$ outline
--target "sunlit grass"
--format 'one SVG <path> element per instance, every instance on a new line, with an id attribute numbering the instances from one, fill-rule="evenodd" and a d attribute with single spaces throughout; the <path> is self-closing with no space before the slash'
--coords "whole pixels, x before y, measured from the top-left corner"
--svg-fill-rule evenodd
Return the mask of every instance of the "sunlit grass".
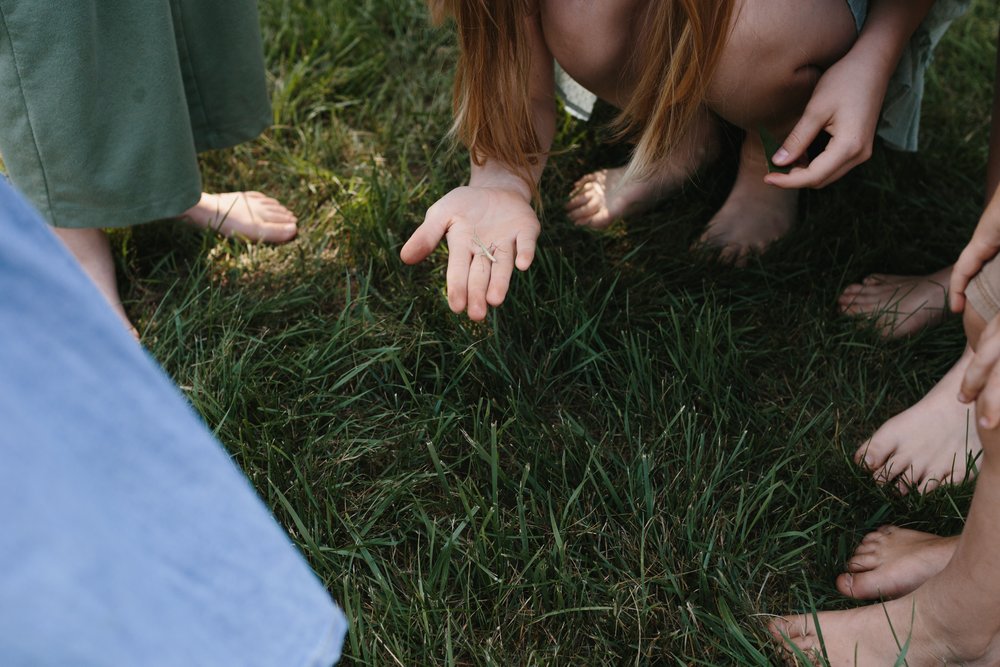
<path id="1" fill-rule="evenodd" d="M 399 247 L 435 199 L 466 177 L 465 157 L 445 144 L 454 51 L 450 32 L 430 28 L 419 0 L 263 0 L 261 6 L 274 99 L 275 128 L 254 144 L 205 158 L 206 182 L 213 189 L 253 188 L 278 196 L 301 214 L 302 234 L 291 245 L 267 249 L 211 239 L 181 225 L 162 224 L 116 235 L 129 308 L 149 345 L 232 453 L 352 619 L 347 660 L 370 665 L 666 664 L 767 665 L 775 657 L 763 629 L 768 614 L 842 605 L 832 581 L 863 532 L 888 520 L 946 533 L 957 531 L 971 490 L 962 488 L 905 500 L 877 488 L 850 464 L 849 455 L 883 420 L 917 400 L 959 356 L 964 340 L 957 320 L 907 341 L 888 343 L 834 313 L 838 291 L 871 271 L 927 272 L 953 260 L 974 226 L 982 197 L 995 14 L 986 1 L 955 27 L 938 57 L 923 134 L 926 150 L 914 156 L 877 151 L 872 161 L 829 189 L 805 195 L 802 223 L 770 253 L 744 270 L 709 265 L 687 251 L 733 178 L 732 156 L 661 208 L 602 235 L 576 229 L 561 215 L 561 199 L 579 173 L 621 158 L 622 151 L 600 143 L 601 129 L 562 119 L 557 142 L 563 148 L 543 182 L 545 214 L 538 261 L 516 278 L 508 302 L 482 325 L 451 315 L 443 298 L 444 250 L 414 269 L 398 262 Z"/>

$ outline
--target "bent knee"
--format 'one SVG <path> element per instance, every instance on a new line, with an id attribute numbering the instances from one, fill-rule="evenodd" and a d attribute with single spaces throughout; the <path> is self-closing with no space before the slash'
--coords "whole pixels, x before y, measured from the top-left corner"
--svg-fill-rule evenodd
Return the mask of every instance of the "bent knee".
<path id="1" fill-rule="evenodd" d="M 821 73 L 846 53 L 857 37 L 854 19 L 845 0 L 821 0 L 806 3 L 801 0 L 738 0 L 728 40 L 709 90 L 708 105 L 718 114 L 730 122 L 745 128 L 792 121 L 801 113 Z M 791 35 L 807 35 L 807 39 L 789 40 Z"/>

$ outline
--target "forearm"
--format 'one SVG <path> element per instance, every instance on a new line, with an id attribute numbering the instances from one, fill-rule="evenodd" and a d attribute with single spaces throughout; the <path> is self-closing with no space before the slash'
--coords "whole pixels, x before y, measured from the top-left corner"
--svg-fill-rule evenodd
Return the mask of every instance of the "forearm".
<path id="1" fill-rule="evenodd" d="M 538 154 L 533 156 L 534 162 L 528 166 L 526 173 L 522 173 L 494 159 L 478 160 L 472 160 L 470 185 L 481 187 L 501 187 L 515 190 L 530 200 L 532 192 L 539 182 L 554 138 L 556 123 L 556 108 L 553 58 L 544 40 L 539 13 L 535 13 L 525 19 L 525 32 L 531 54 L 531 59 L 528 86 L 530 122 L 536 138 Z"/>
<path id="2" fill-rule="evenodd" d="M 540 99 L 532 100 L 533 124 L 541 152 L 525 174 L 521 174 L 510 167 L 495 160 L 488 159 L 478 166 L 475 160 L 471 161 L 471 175 L 469 185 L 477 187 L 499 187 L 515 190 L 530 200 L 532 193 L 532 185 L 537 186 L 547 162 L 548 154 L 554 137 L 556 108 L 555 101 L 550 89 L 548 100 Z"/>
<path id="3" fill-rule="evenodd" d="M 873 0 L 864 26 L 855 44 L 848 55 L 863 58 L 887 85 L 909 41 L 934 4 L 934 0 Z"/>

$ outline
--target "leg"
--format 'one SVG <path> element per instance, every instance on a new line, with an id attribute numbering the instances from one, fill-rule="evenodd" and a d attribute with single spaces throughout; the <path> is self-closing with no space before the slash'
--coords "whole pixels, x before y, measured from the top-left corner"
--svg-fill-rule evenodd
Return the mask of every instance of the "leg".
<path id="1" fill-rule="evenodd" d="M 710 86 L 708 104 L 711 109 L 730 122 L 746 130 L 737 179 L 730 197 L 708 225 L 699 242 L 719 248 L 725 261 L 743 262 L 750 253 L 760 252 L 790 229 L 797 213 L 797 193 L 766 185 L 763 180 L 767 173 L 767 159 L 758 133 L 764 128 L 777 137 L 784 137 L 791 130 L 809 99 L 822 70 L 843 56 L 856 38 L 856 25 L 846 2 L 836 1 L 804 4 L 780 1 L 741 3 L 728 42 Z M 789 34 L 807 34 L 817 37 L 791 50 L 784 36 Z"/>
<path id="2" fill-rule="evenodd" d="M 625 167 L 614 169 L 604 169 L 588 174 L 577 181 L 566 205 L 567 214 L 575 224 L 600 229 L 606 227 L 619 218 L 645 211 L 681 187 L 702 166 L 714 160 L 719 151 L 718 123 L 706 108 L 654 178 L 638 181 L 624 181 Z"/>
<path id="3" fill-rule="evenodd" d="M 849 285 L 838 299 L 838 307 L 842 313 L 850 316 L 871 318 L 876 329 L 886 338 L 897 338 L 910 335 L 944 320 L 948 313 L 947 292 L 952 266 L 926 276 L 903 276 L 876 274 L 866 277 L 861 283 Z"/>
<path id="4" fill-rule="evenodd" d="M 954 555 L 944 569 L 910 594 L 885 603 L 847 611 L 819 613 L 817 617 L 830 664 L 834 666 L 898 664 L 902 644 L 907 642 L 906 663 L 912 667 L 951 664 L 988 666 L 1000 664 L 1000 552 L 1000 524 L 995 520 L 1000 508 L 1000 430 L 984 430 L 979 433 L 984 451 L 982 469 L 964 531 L 958 539 Z M 794 645 L 807 654 L 820 652 L 820 640 L 811 615 L 781 618 L 771 624 L 771 633 L 785 646 Z"/>
<path id="5" fill-rule="evenodd" d="M 94 228 L 73 229 L 69 228 L 54 228 L 55 233 L 78 261 L 86 274 L 88 275 L 111 305 L 113 309 L 133 335 L 138 339 L 138 332 L 128 318 L 118 292 L 114 264 L 107 235 L 103 230 Z"/>
<path id="6" fill-rule="evenodd" d="M 974 409 L 958 401 L 957 397 L 961 380 L 972 358 L 972 349 L 967 347 L 961 358 L 923 399 L 907 410 L 889 420 L 864 444 L 855 452 L 855 462 L 872 471 L 877 482 L 884 483 L 895 480 L 901 493 L 905 493 L 912 484 L 921 492 L 928 492 L 943 484 L 961 483 L 975 474 L 975 463 L 982 449 L 975 428 Z"/>
<path id="7" fill-rule="evenodd" d="M 241 238 L 254 242 L 283 243 L 290 241 L 297 235 L 296 217 L 279 202 L 258 192 L 234 192 L 236 193 L 212 194 L 203 193 L 198 204 L 182 214 L 181 218 L 195 225 L 215 231 L 225 236 Z"/>
<path id="8" fill-rule="evenodd" d="M 759 135 L 755 132 L 748 132 L 741 150 L 739 171 L 732 191 L 722 207 L 709 222 L 698 242 L 720 249 L 722 261 L 743 264 L 750 254 L 763 252 L 769 244 L 781 237 L 790 229 L 797 214 L 798 191 L 778 188 L 767 184 L 762 180 L 767 172 L 767 159 Z"/>

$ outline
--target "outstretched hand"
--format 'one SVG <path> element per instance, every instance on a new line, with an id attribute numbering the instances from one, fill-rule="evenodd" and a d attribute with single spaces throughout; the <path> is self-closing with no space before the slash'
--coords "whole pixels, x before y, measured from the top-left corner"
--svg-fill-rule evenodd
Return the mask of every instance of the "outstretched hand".
<path id="1" fill-rule="evenodd" d="M 774 164 L 783 167 L 795 165 L 788 174 L 770 173 L 765 178 L 766 183 L 783 188 L 821 188 L 839 179 L 851 169 L 870 158 L 882 104 L 887 85 L 873 72 L 871 66 L 848 55 L 828 69 L 820 78 L 801 118 L 785 140 L 782 146 L 771 158 Z M 824 150 L 807 164 L 803 164 L 808 149 L 824 129 L 832 137 Z"/>
<path id="2" fill-rule="evenodd" d="M 497 307 L 505 300 L 515 265 L 521 271 L 527 270 L 533 261 L 541 225 L 528 200 L 518 191 L 504 188 L 463 186 L 454 189 L 429 208 L 423 222 L 404 245 L 400 254 L 406 264 L 415 264 L 425 259 L 445 237 L 448 245 L 449 255 L 446 283 L 449 306 L 454 313 L 466 311 L 470 319 L 479 321 L 486 317 L 488 306 Z"/>

